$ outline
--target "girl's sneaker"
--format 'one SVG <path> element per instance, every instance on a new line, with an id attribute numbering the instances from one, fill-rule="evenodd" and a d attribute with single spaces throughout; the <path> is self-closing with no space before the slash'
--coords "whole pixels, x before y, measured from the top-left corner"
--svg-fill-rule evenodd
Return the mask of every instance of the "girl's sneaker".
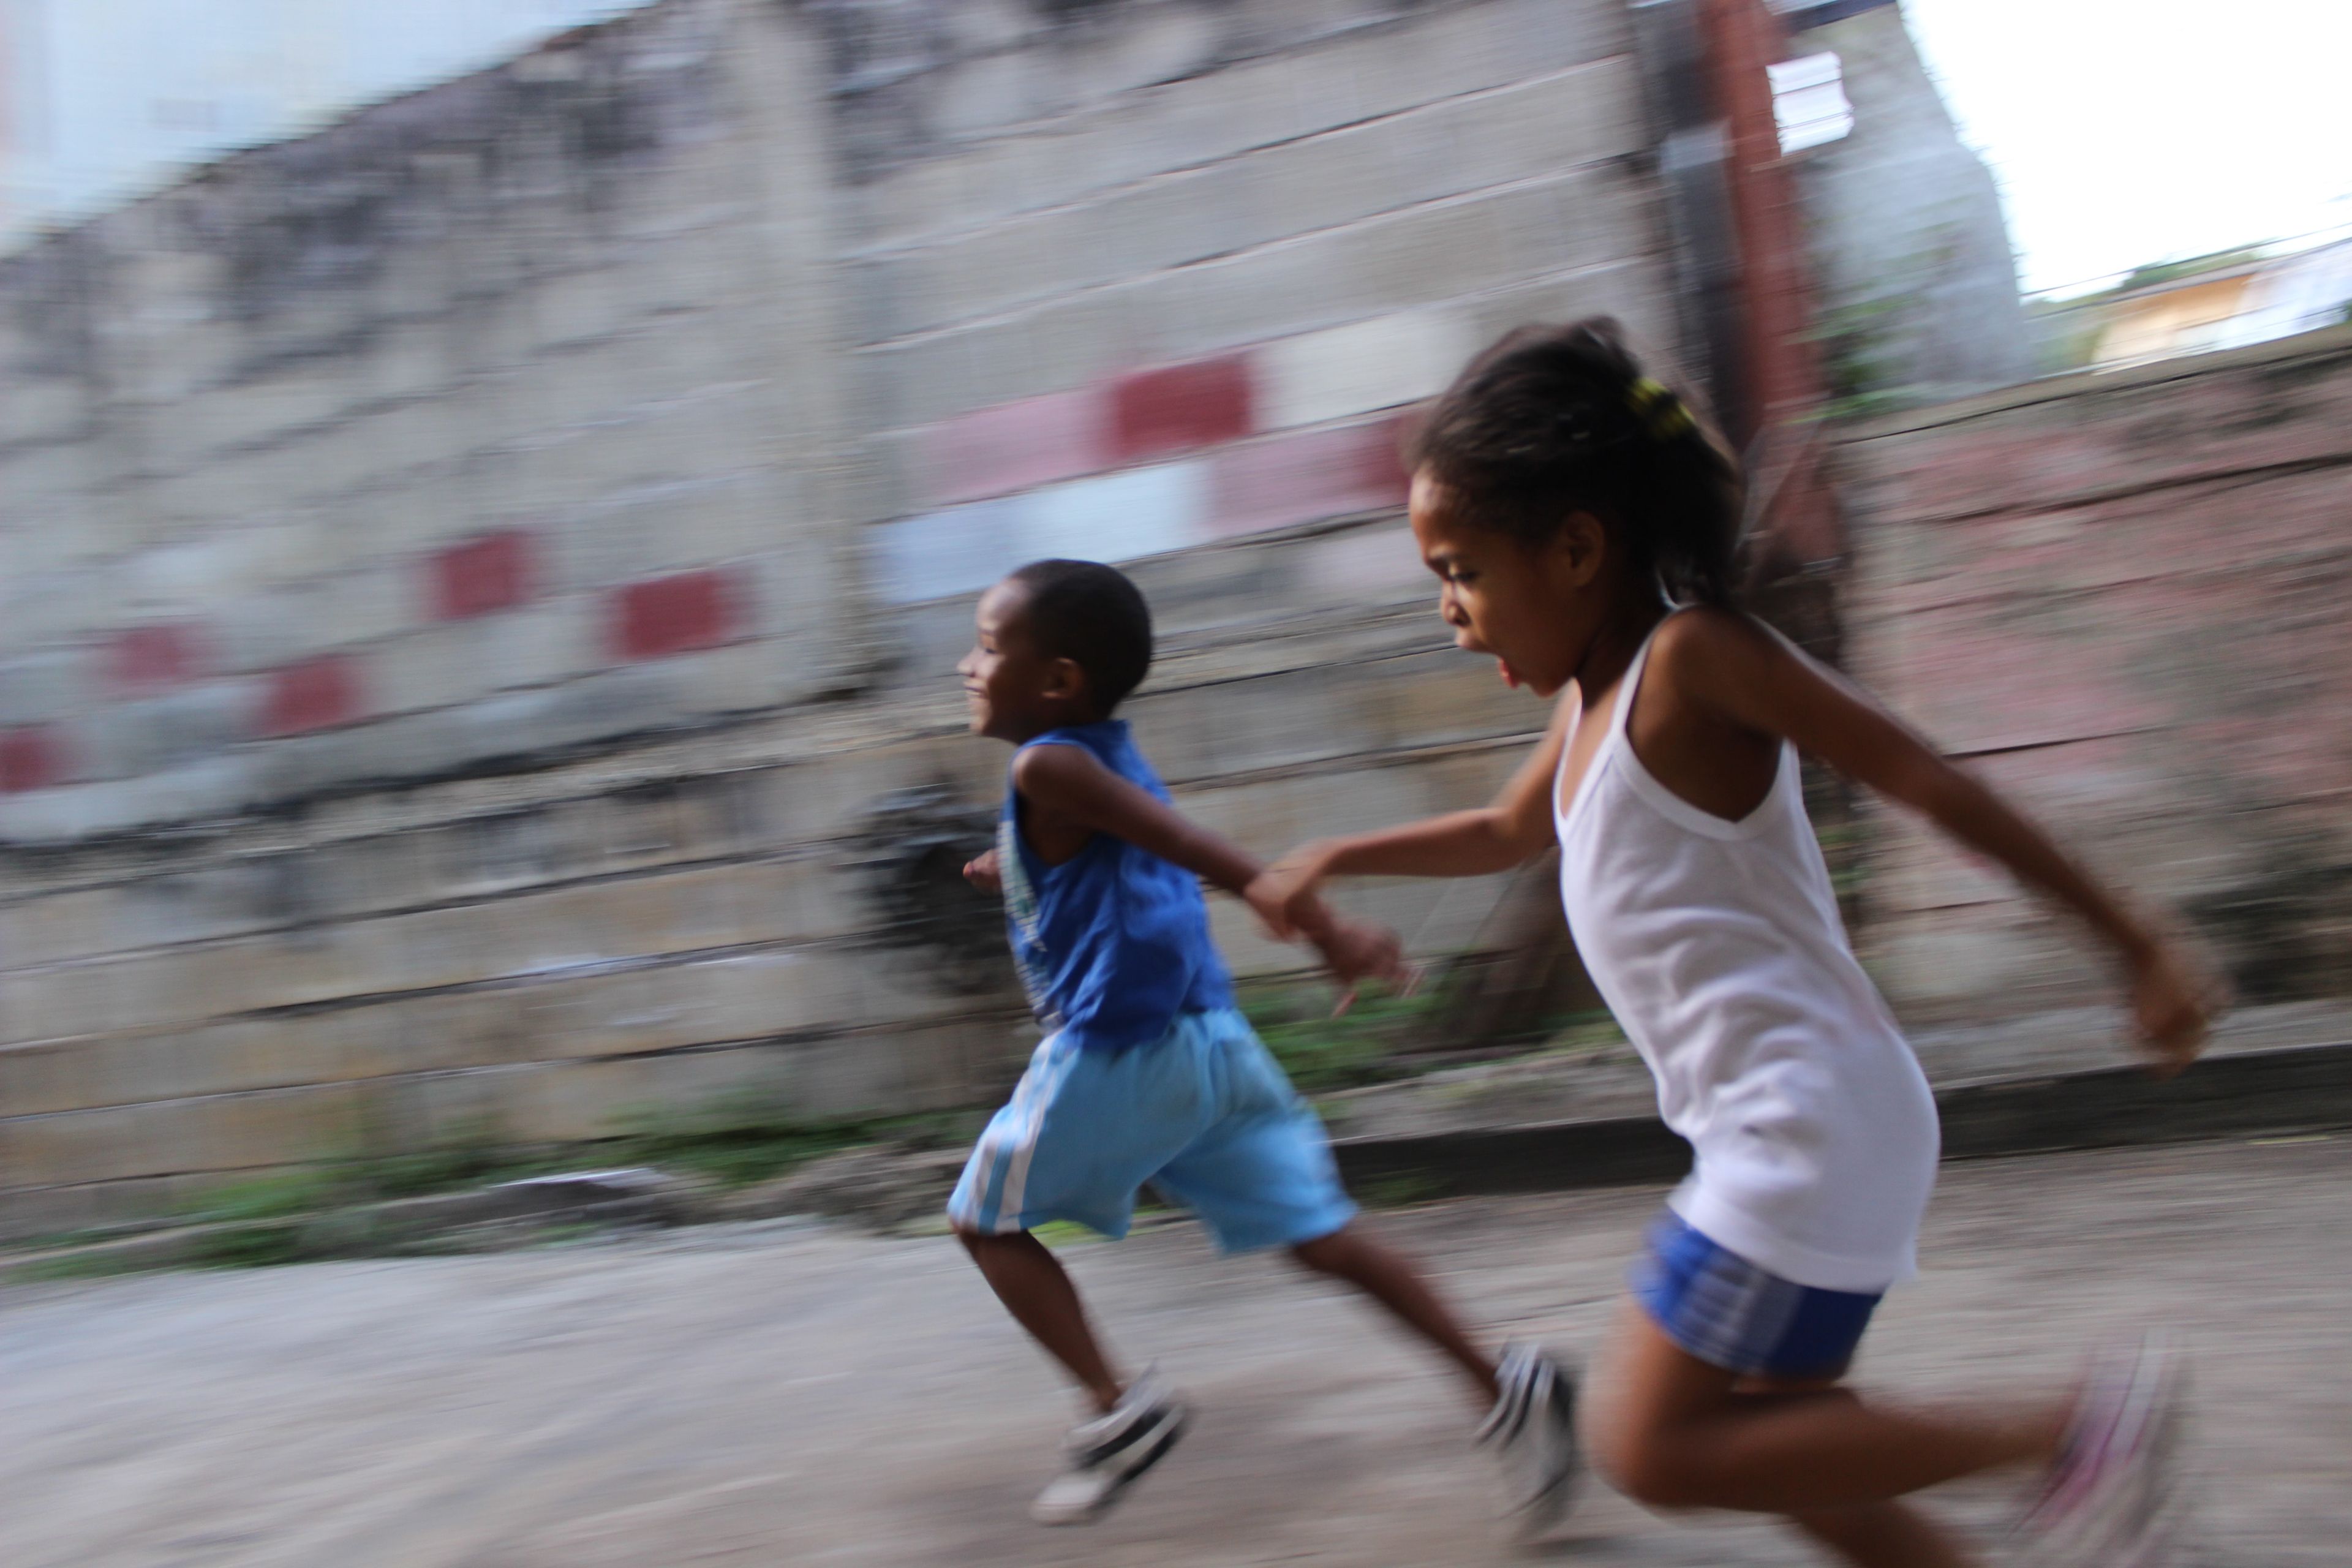
<path id="1" fill-rule="evenodd" d="M 1154 1370 L 1148 1370 L 1131 1384 L 1115 1408 L 1108 1414 L 1072 1428 L 1066 1440 L 1066 1468 L 1034 1500 L 1031 1512 L 1036 1522 L 1051 1525 L 1087 1524 L 1102 1517 L 1119 1500 L 1129 1488 L 1171 1450 L 1182 1434 L 1190 1413 L 1168 1390 Z"/>
<path id="2" fill-rule="evenodd" d="M 2038 1568 L 2163 1568 L 2174 1561 L 2180 1547 L 2187 1500 L 2180 1472 L 2180 1453 L 2187 1417 L 2186 1366 L 2175 1345 L 2161 1336 L 2149 1334 L 2126 1350 L 2100 1358 L 2086 1379 L 2046 1487 L 2020 1525 L 2025 1558 Z"/>
<path id="3" fill-rule="evenodd" d="M 1508 1514 L 1523 1537 L 1534 1538 L 1555 1527 L 1565 1515 L 1581 1467 L 1575 1429 L 1576 1373 L 1533 1345 L 1507 1345 L 1497 1369 L 1500 1388 L 1496 1404 L 1475 1434 L 1478 1444 L 1493 1447 L 1505 1469 Z"/>

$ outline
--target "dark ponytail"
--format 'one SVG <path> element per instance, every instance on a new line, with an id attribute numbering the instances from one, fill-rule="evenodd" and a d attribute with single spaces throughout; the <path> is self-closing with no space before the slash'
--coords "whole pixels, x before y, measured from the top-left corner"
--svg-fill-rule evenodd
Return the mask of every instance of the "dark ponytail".
<path id="1" fill-rule="evenodd" d="M 1585 510 L 1598 518 L 1637 570 L 1653 574 L 1665 594 L 1678 603 L 1729 604 L 1743 497 L 1738 465 L 1718 437 L 1676 393 L 1643 374 L 1611 319 L 1595 318 L 1570 325 L 1523 326 L 1478 354 L 1435 404 L 1407 455 L 1412 467 L 1426 469 L 1451 493 L 1465 520 L 1534 543 L 1549 538 L 1571 512 Z"/>

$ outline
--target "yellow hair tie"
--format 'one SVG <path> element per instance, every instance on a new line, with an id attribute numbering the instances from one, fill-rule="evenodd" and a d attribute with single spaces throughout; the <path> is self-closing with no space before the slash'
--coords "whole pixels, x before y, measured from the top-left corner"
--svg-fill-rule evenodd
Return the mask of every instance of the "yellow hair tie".
<path id="1" fill-rule="evenodd" d="M 1695 416 L 1672 389 L 1646 375 L 1633 382 L 1627 393 L 1628 405 L 1654 439 L 1664 440 L 1685 434 L 1695 427 Z"/>

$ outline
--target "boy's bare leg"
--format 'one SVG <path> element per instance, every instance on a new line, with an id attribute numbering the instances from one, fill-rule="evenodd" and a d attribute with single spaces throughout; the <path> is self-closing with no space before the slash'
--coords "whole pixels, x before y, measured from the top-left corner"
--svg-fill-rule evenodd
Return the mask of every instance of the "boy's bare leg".
<path id="1" fill-rule="evenodd" d="M 1049 1248 L 1028 1232 L 987 1237 L 960 1232 L 959 1237 L 995 1294 L 1017 1322 L 1071 1373 L 1102 1413 L 1112 1411 L 1124 1393 L 1124 1384 L 1114 1375 L 1094 1333 L 1074 1284 Z"/>
<path id="2" fill-rule="evenodd" d="M 1497 1396 L 1496 1363 L 1472 1341 L 1464 1327 L 1412 1264 L 1367 1234 L 1360 1225 L 1352 1222 L 1333 1234 L 1293 1247 L 1292 1255 L 1303 1267 L 1356 1286 L 1455 1363 L 1473 1384 L 1478 1409 L 1483 1412 Z"/>

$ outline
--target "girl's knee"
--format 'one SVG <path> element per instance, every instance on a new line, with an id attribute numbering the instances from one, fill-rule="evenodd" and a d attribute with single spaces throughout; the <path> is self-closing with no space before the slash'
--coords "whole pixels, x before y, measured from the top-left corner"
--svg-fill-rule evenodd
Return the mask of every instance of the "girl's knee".
<path id="1" fill-rule="evenodd" d="M 1647 1428 L 1633 1430 L 1605 1428 L 1587 1431 L 1584 1449 L 1594 1469 L 1615 1489 L 1631 1500 L 1654 1509 L 1674 1510 L 1705 1506 L 1706 1500 L 1687 1458 L 1670 1432 Z"/>
<path id="2" fill-rule="evenodd" d="M 1633 1397 L 1612 1373 L 1615 1369 L 1604 1365 L 1579 1405 L 1580 1443 L 1589 1464 L 1615 1491 L 1654 1509 L 1669 1510 L 1705 1506 L 1700 1479 L 1692 1463 L 1693 1445 L 1671 1422 Z"/>

